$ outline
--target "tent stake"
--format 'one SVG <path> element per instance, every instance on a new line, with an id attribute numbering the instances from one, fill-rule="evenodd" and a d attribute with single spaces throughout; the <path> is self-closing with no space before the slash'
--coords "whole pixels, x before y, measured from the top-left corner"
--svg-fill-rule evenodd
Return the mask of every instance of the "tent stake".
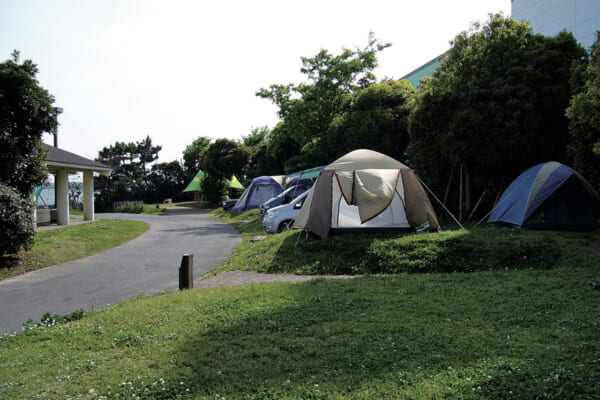
<path id="1" fill-rule="evenodd" d="M 301 229 L 298 233 L 297 238 L 295 245 L 295 247 L 297 247 L 302 231 Z"/>
<path id="2" fill-rule="evenodd" d="M 428 186 L 423 182 L 419 176 L 415 174 L 417 178 L 421 183 L 429 192 L 434 198 L 452 218 L 462 229 L 468 232 L 464 227 L 455 217 L 443 204 Z"/>

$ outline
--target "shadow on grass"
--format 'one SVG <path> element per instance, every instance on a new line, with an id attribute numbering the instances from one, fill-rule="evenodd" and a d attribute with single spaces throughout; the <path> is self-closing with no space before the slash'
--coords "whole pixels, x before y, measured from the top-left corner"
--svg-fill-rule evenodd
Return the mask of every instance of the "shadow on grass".
<path id="1" fill-rule="evenodd" d="M 509 280 L 502 272 L 476 276 L 470 274 L 459 277 L 420 275 L 409 281 L 401 278 L 368 278 L 326 284 L 319 280 L 301 284 L 281 286 L 272 291 L 262 291 L 257 286 L 239 290 L 242 294 L 211 305 L 205 312 L 219 312 L 219 320 L 188 332 L 177 351 L 176 365 L 184 379 L 201 395 L 253 399 L 300 398 L 397 398 L 400 393 L 416 398 L 464 396 L 479 387 L 480 398 L 506 398 L 511 391 L 517 398 L 533 398 L 542 392 L 562 398 L 566 394 L 598 393 L 600 372 L 593 361 L 600 353 L 600 347 L 595 346 L 583 362 L 578 355 L 580 344 L 599 339 L 595 329 L 583 321 L 572 321 L 561 331 L 556 331 L 554 320 L 580 311 L 579 300 L 572 296 L 552 298 L 560 281 L 559 276 L 539 285 L 532 272 L 522 280 L 516 276 Z M 240 297 L 256 299 L 255 306 L 243 316 Z M 582 310 L 585 315 L 593 311 L 591 305 Z"/>
<path id="2" fill-rule="evenodd" d="M 0 270 L 8 269 L 16 267 L 19 264 L 20 260 L 18 256 L 13 254 L 14 255 L 6 255 L 0 256 Z"/>

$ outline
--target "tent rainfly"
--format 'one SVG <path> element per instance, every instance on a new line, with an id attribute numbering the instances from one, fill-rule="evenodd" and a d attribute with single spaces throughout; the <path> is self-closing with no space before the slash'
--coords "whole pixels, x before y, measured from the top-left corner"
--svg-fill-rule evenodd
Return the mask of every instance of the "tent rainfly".
<path id="1" fill-rule="evenodd" d="M 360 149 L 350 152 L 324 168 L 303 205 L 293 226 L 313 233 L 322 238 L 327 237 L 330 233 L 343 232 L 364 232 L 368 231 L 381 232 L 410 232 L 428 230 L 439 230 L 440 226 L 430 201 L 414 171 L 393 158 L 371 150 Z"/>
<path id="2" fill-rule="evenodd" d="M 253 179 L 251 183 L 236 203 L 232 210 L 237 211 L 246 210 L 256 208 L 261 204 L 283 192 L 283 190 L 280 183 L 281 177 L 262 176 Z"/>
<path id="3" fill-rule="evenodd" d="M 570 230 L 581 231 L 588 231 L 600 228 L 600 196 L 582 176 L 567 166 L 554 161 L 537 165 L 527 170 L 514 180 L 504 192 L 492 211 L 488 220 L 489 225 L 502 225 L 528 229 Z"/>
<path id="4" fill-rule="evenodd" d="M 291 186 L 293 182 L 309 179 L 314 179 L 318 177 L 320 173 L 326 166 L 320 166 L 300 171 L 290 174 L 286 175 L 284 178 L 287 186 Z"/>
<path id="5" fill-rule="evenodd" d="M 201 170 L 199 170 L 197 174 L 183 191 L 186 192 L 200 192 L 202 191 L 201 184 L 202 181 L 205 176 L 205 173 Z"/>

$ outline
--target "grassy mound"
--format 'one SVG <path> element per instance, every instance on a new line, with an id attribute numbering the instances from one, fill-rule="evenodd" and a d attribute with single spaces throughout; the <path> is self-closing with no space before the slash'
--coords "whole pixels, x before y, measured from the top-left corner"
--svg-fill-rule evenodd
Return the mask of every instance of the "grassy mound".
<path id="1" fill-rule="evenodd" d="M 529 231 L 504 228 L 479 228 L 469 232 L 461 230 L 448 230 L 438 233 L 405 235 L 387 234 L 352 234 L 329 237 L 325 240 L 309 238 L 297 231 L 268 236 L 262 241 L 251 241 L 256 236 L 262 234 L 260 218 L 255 210 L 241 213 L 219 211 L 215 215 L 227 219 L 239 229 L 244 239 L 232 256 L 219 270 L 248 270 L 273 273 L 320 274 L 361 274 L 433 272 L 469 272 L 487 270 L 526 269 L 543 269 L 568 266 L 600 265 L 600 236 L 598 232 L 586 233 Z"/>

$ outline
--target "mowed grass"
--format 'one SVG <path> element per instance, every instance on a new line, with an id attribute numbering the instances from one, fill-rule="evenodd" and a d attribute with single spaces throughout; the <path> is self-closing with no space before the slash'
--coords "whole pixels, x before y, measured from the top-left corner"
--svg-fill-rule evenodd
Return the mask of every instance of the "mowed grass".
<path id="1" fill-rule="evenodd" d="M 343 235 L 330 237 L 325 240 L 309 237 L 297 230 L 269 236 L 262 232 L 261 220 L 256 210 L 241 212 L 227 212 L 219 209 L 214 214 L 227 220 L 242 232 L 243 242 L 236 247 L 234 253 L 217 271 L 246 270 L 271 273 L 322 274 L 377 274 L 449 272 L 468 272 L 489 270 L 540 269 L 563 267 L 600 266 L 600 232 L 580 233 L 518 230 L 506 228 L 489 228 L 485 227 L 467 231 L 452 227 L 442 232 L 413 235 L 367 234 Z M 252 241 L 259 235 L 266 235 L 264 240 Z"/>
<path id="2" fill-rule="evenodd" d="M 246 399 L 590 399 L 600 396 L 600 290 L 589 284 L 600 278 L 596 267 L 499 271 L 462 274 L 405 274 L 330 281 L 322 279 L 301 283 L 280 283 L 179 292 L 153 297 L 139 298 L 107 310 L 88 313 L 80 320 L 56 325 L 31 327 L 18 335 L 5 335 L 0 341 L 0 398 L 33 399 L 37 398 Z"/>
<path id="3" fill-rule="evenodd" d="M 21 251 L 16 255 L 0 258 L 0 280 L 49 266 L 69 261 L 91 255 L 126 242 L 140 235 L 148 229 L 148 225 L 141 221 L 109 219 L 102 219 L 94 222 L 37 232 L 34 245 L 31 251 Z"/>
<path id="4" fill-rule="evenodd" d="M 91 312 L 65 323 L 46 322 L 29 326 L 19 334 L 5 334 L 0 340 L 0 398 L 217 399 L 586 399 L 600 398 L 600 264 L 598 260 L 598 233 L 527 232 L 504 229 L 485 229 L 421 235 L 345 235 L 324 240 L 301 238 L 296 248 L 297 231 L 251 241 L 262 233 L 256 211 L 241 213 L 216 213 L 229 218 L 242 231 L 243 241 L 223 268 L 306 273 L 344 273 L 368 275 L 344 280 L 318 279 L 302 283 L 278 283 L 186 291 L 136 299 L 107 310 Z"/>

